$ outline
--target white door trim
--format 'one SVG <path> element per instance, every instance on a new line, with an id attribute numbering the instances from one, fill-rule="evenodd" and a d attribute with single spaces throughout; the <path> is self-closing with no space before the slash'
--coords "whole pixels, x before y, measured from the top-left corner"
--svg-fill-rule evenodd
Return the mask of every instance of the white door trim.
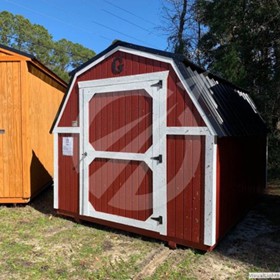
<path id="1" fill-rule="evenodd" d="M 168 71 L 160 72 L 116 78 L 88 81 L 79 83 L 79 100 L 81 116 L 80 126 L 82 131 L 80 145 L 80 158 L 83 158 L 85 151 L 87 155 L 82 162 L 80 173 L 80 208 L 80 214 L 86 216 L 92 217 L 157 232 L 163 235 L 167 235 L 167 211 L 166 168 L 166 133 L 167 83 Z M 143 154 L 96 151 L 89 143 L 89 135 L 88 131 L 89 123 L 89 110 L 88 103 L 94 95 L 112 91 L 113 92 L 129 90 L 138 90 L 145 89 L 148 94 L 153 98 L 153 144 L 151 148 Z M 142 221 L 97 211 L 94 208 L 89 202 L 89 175 L 88 166 L 96 157 L 122 159 L 143 161 L 148 165 L 153 174 L 153 212 L 152 217 L 162 216 L 162 224 L 154 220 L 149 217 L 146 221 Z M 151 157 L 162 155 L 162 163 L 158 165 L 157 161 L 151 159 Z M 163 81 L 160 86 L 155 86 L 159 81 Z"/>

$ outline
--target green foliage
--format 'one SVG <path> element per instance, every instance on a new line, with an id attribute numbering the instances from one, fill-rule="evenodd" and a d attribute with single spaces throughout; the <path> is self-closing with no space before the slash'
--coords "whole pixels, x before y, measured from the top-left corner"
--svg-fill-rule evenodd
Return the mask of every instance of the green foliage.
<path id="1" fill-rule="evenodd" d="M 173 51 L 185 54 L 189 59 L 216 74 L 243 88 L 248 89 L 268 127 L 269 133 L 269 171 L 280 174 L 280 27 L 280 5 L 279 0 L 238 0 L 234 1 L 222 0 L 165 0 L 169 5 L 165 10 L 165 18 L 167 22 L 168 41 L 173 47 Z"/>
<path id="2" fill-rule="evenodd" d="M 37 24 L 33 24 L 27 19 L 19 15 L 14 15 L 6 11 L 0 12 L 0 43 L 33 55 L 41 62 L 52 70 L 59 76 L 66 81 L 69 79 L 68 72 L 79 66 L 95 55 L 94 51 L 84 47 L 82 45 L 63 39 L 54 42 L 52 35 L 42 26 Z"/>
<path id="3" fill-rule="evenodd" d="M 266 122 L 269 130 L 269 166 L 270 170 L 276 170 L 280 171 L 280 132 L 278 128 L 280 119 L 280 21 L 280 6 L 279 1 L 275 0 L 271 1 L 255 0 L 239 0 L 235 1 L 219 0 L 208 1 L 204 0 L 197 0 L 202 23 L 207 27 L 208 31 L 200 40 L 199 47 L 206 59 L 206 66 L 211 71 L 227 79 L 240 86 L 249 90 L 256 103 L 259 110 Z"/>
<path id="4" fill-rule="evenodd" d="M 95 54 L 94 52 L 88 49 L 83 47 L 82 45 L 75 43 L 72 42 L 65 39 L 61 39 L 61 40 L 54 42 L 52 61 L 52 67 L 56 73 L 58 73 L 60 76 L 65 77 L 65 74 L 70 70 L 74 69 L 82 64 L 86 61 L 94 56 Z"/>
<path id="5" fill-rule="evenodd" d="M 1 34 L 0 32 L 1 40 L 1 41 L 3 44 L 11 46 L 12 42 L 13 35 L 14 31 L 14 16 L 10 13 L 6 11 L 4 11 L 0 13 L 0 26 Z"/>

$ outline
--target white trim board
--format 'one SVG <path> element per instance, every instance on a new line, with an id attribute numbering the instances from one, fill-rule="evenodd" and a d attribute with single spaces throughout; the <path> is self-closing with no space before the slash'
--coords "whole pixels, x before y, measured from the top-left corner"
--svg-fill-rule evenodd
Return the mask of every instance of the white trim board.
<path id="1" fill-rule="evenodd" d="M 76 134 L 80 133 L 80 127 L 55 127 L 53 131 L 53 133 L 66 134 Z"/>
<path id="2" fill-rule="evenodd" d="M 212 135 L 207 127 L 167 127 L 166 130 L 166 134 L 169 135 L 194 135 L 192 136 L 201 135 Z"/>
<path id="3" fill-rule="evenodd" d="M 59 177 L 58 170 L 59 166 L 58 161 L 59 154 L 58 153 L 59 148 L 58 141 L 58 135 L 56 132 L 54 135 L 54 176 L 53 180 L 54 188 L 53 201 L 53 205 L 54 209 L 58 209 L 58 189 L 58 175 Z"/>
<path id="4" fill-rule="evenodd" d="M 151 73 L 132 75 L 114 78 L 99 79 L 95 80 L 84 81 L 78 82 L 79 89 L 84 88 L 93 88 L 97 92 L 96 88 L 106 86 L 106 88 L 110 88 L 111 86 L 113 89 L 118 85 L 122 85 L 120 86 L 124 87 L 128 84 L 130 84 L 140 82 L 146 82 L 160 80 L 166 80 L 168 76 L 169 72 L 170 71 L 160 71 L 162 72 L 157 72 Z M 100 88 L 97 93 L 101 93 Z"/>
<path id="5" fill-rule="evenodd" d="M 215 136 L 206 136 L 205 151 L 205 183 L 204 218 L 204 244 L 208 246 L 212 246 L 216 244 L 216 175 L 217 153 L 217 145 L 215 142 Z"/>

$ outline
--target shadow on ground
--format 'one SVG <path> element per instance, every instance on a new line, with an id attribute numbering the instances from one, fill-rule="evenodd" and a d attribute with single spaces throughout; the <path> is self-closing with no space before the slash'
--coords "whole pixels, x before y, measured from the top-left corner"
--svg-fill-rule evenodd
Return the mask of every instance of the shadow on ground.
<path id="1" fill-rule="evenodd" d="M 213 253 L 216 254 L 245 263 L 258 268 L 259 271 L 271 271 L 273 272 L 280 271 L 280 190 L 278 185 L 274 187 L 269 187 L 266 191 L 261 200 L 255 208 L 251 210 L 241 222 L 223 239 Z"/>
<path id="2" fill-rule="evenodd" d="M 56 213 L 53 207 L 53 186 L 49 186 L 42 192 L 34 198 L 31 200 L 30 205 L 31 207 L 44 214 L 49 215 L 55 215 Z"/>
<path id="3" fill-rule="evenodd" d="M 48 215 L 56 216 L 69 220 L 74 222 L 72 223 L 80 223 L 84 225 L 85 226 L 103 230 L 109 232 L 118 233 L 124 236 L 128 236 L 134 238 L 141 238 L 139 239 L 144 240 L 151 241 L 157 243 L 163 243 L 159 240 L 158 240 L 151 238 L 132 233 L 117 229 L 98 224 L 93 223 L 81 220 L 79 221 L 74 220 L 74 218 L 69 217 L 58 214 L 56 212 L 53 207 L 53 186 L 50 186 L 37 196 L 31 201 L 30 206 L 43 214 Z"/>

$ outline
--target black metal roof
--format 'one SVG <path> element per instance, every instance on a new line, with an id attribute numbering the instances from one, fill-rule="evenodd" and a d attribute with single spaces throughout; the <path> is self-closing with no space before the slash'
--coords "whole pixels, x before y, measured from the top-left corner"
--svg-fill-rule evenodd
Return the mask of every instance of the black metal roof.
<path id="1" fill-rule="evenodd" d="M 219 137 L 230 136 L 243 136 L 262 135 L 266 134 L 266 127 L 263 120 L 257 110 L 253 102 L 246 91 L 234 85 L 228 81 L 222 78 L 212 74 L 189 61 L 185 56 L 168 52 L 119 41 L 118 41 L 70 73 L 73 75 L 89 65 L 107 53 L 118 47 L 124 47 L 173 59 L 178 69 L 184 78 L 186 83 L 198 102 L 208 119 L 216 133 Z"/>
<path id="2" fill-rule="evenodd" d="M 264 122 L 257 110 L 257 108 L 247 92 L 239 88 L 228 82 L 206 72 L 201 72 L 197 71 L 196 67 L 189 66 L 187 61 L 176 61 L 176 63 L 191 90 L 207 117 L 215 131 L 219 137 L 228 136 L 249 136 L 266 134 L 266 127 Z"/>

